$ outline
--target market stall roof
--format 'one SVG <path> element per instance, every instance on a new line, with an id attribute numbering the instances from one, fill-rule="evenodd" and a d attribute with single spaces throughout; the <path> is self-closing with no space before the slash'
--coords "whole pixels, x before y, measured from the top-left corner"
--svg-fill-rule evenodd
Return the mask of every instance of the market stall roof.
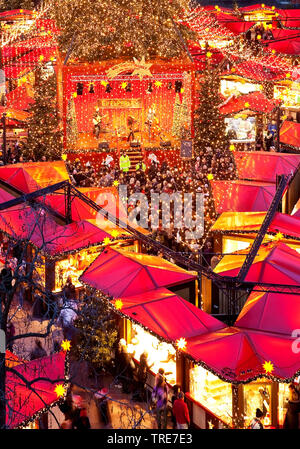
<path id="1" fill-rule="evenodd" d="M 299 295 L 296 295 L 284 293 L 279 293 L 260 291 L 256 291 L 251 293 L 241 311 L 234 325 L 244 329 L 253 329 L 268 332 L 272 332 L 280 334 L 284 334 L 290 336 L 294 330 L 299 328 L 300 320 L 300 299 Z"/>
<path id="2" fill-rule="evenodd" d="M 7 103 L 8 107 L 15 109 L 22 110 L 28 110 L 30 106 L 34 103 L 34 99 L 33 96 L 34 96 L 31 85 L 24 83 L 24 84 L 9 92 L 6 96 Z"/>
<path id="3" fill-rule="evenodd" d="M 268 48 L 274 50 L 279 53 L 290 54 L 299 54 L 300 46 L 300 30 L 275 29 L 271 31 L 275 40 L 267 40 L 263 42 Z M 300 20 L 299 23 L 300 26 Z"/>
<path id="4" fill-rule="evenodd" d="M 44 36 L 39 36 L 33 37 L 29 39 L 16 42 L 5 45 L 2 49 L 2 56 L 4 65 L 8 64 L 12 59 L 22 55 L 34 49 L 48 47 L 53 47 L 53 37 L 49 35 Z"/>
<path id="5" fill-rule="evenodd" d="M 250 80 L 256 81 L 260 83 L 266 81 L 274 81 L 286 79 L 288 73 L 292 76 L 293 68 L 290 64 L 289 66 L 285 61 L 277 60 L 279 56 L 274 55 L 270 56 L 267 56 L 263 58 L 258 58 L 254 61 L 253 59 L 244 61 L 239 64 L 235 65 L 234 69 L 234 74 Z"/>
<path id="6" fill-rule="evenodd" d="M 261 245 L 255 258 L 245 278 L 245 282 L 256 283 L 262 283 L 286 285 L 292 285 L 290 286 L 300 285 L 300 254 L 281 242 L 271 243 Z M 230 255 L 225 255 L 214 269 L 214 272 L 222 276 L 236 277 L 238 274 L 245 260 L 248 249 L 236 252 Z"/>
<path id="7" fill-rule="evenodd" d="M 282 25 L 289 28 L 300 28 L 300 18 L 299 9 L 286 9 L 281 11 L 281 16 L 279 19 Z"/>
<path id="8" fill-rule="evenodd" d="M 0 106 L 0 116 L 2 116 L 5 112 L 6 114 L 7 119 L 9 119 L 14 120 L 20 122 L 26 122 L 30 116 L 30 113 L 27 112 L 22 110 L 9 107 L 6 107 Z"/>
<path id="9" fill-rule="evenodd" d="M 248 233 L 253 232 L 257 233 L 260 229 L 266 215 L 266 212 L 233 212 L 229 211 L 221 214 L 214 224 L 211 229 L 212 232 L 216 232 L 220 231 L 225 232 L 235 232 L 235 231 Z M 276 212 L 268 230 L 268 232 L 275 233 L 279 233 L 279 232 L 285 236 L 300 239 L 300 218 L 289 215 Z"/>
<path id="10" fill-rule="evenodd" d="M 111 216 L 121 220 L 128 225 L 145 234 L 148 234 L 147 230 L 140 227 L 134 222 L 129 221 L 125 208 L 119 197 L 118 190 L 114 187 L 95 187 L 93 188 L 79 188 L 79 191 L 105 209 Z M 104 217 L 81 199 L 73 195 L 71 203 L 71 216 L 74 221 L 88 220 L 99 228 L 106 232 L 121 235 L 129 235 L 128 231 L 119 227 L 114 219 L 111 221 Z M 45 202 L 58 212 L 64 215 L 65 213 L 65 199 L 62 193 L 58 192 L 47 196 Z"/>
<path id="11" fill-rule="evenodd" d="M 234 158 L 238 173 L 239 178 L 259 181 L 276 183 L 276 175 L 285 175 L 294 174 L 299 166 L 300 162 L 300 155 L 296 154 L 271 152 L 257 151 L 250 152 L 234 152 Z"/>
<path id="12" fill-rule="evenodd" d="M 28 240 L 43 252 L 53 256 L 58 256 L 75 250 L 79 250 L 83 248 L 100 244 L 104 241 L 105 238 L 110 238 L 110 234 L 107 233 L 94 224 L 84 220 L 67 224 L 58 223 L 48 212 L 43 209 L 38 209 L 22 204 L 21 205 L 1 211 L 0 214 L 0 230 L 17 240 Z"/>
<path id="13" fill-rule="evenodd" d="M 240 212 L 259 211 L 267 211 L 271 203 L 276 191 L 276 186 L 272 183 L 268 183 L 236 180 L 234 181 L 212 180 L 210 182 L 212 187 L 214 203 L 216 212 L 219 213 L 230 211 Z"/>
<path id="14" fill-rule="evenodd" d="M 58 399 L 57 395 L 55 391 L 56 384 L 65 384 L 65 352 L 60 352 L 49 356 L 24 363 L 12 368 L 22 377 L 27 380 L 25 381 L 14 372 L 7 372 L 6 383 L 7 408 L 6 419 L 6 425 L 10 428 L 15 428 L 26 423 L 41 410 L 54 404 Z M 30 381 L 32 389 L 25 383 Z M 42 377 L 43 380 L 34 380 Z"/>
<path id="15" fill-rule="evenodd" d="M 13 20 L 18 18 L 22 18 L 26 16 L 30 16 L 29 17 L 33 16 L 34 12 L 30 10 L 18 9 L 14 9 L 16 10 L 11 10 L 0 12 L 0 20 Z"/>
<path id="16" fill-rule="evenodd" d="M 295 148 L 300 151 L 300 123 L 298 123 L 291 121 L 286 121 L 288 120 L 284 121 L 280 129 L 280 141 L 281 143 Z"/>
<path id="17" fill-rule="evenodd" d="M 266 378 L 265 362 L 271 362 L 272 367 L 271 372 L 272 376 L 280 381 L 288 379 L 291 380 L 297 375 L 300 369 L 300 361 L 299 354 L 292 350 L 294 339 L 290 335 L 254 330 L 246 330 L 235 327 L 228 327 L 217 331 L 187 339 L 186 353 L 201 365 L 225 381 L 233 383 L 249 382 L 260 377 Z"/>
<path id="18" fill-rule="evenodd" d="M 260 113 L 271 113 L 279 104 L 279 100 L 271 100 L 266 97 L 263 93 L 259 91 L 255 91 L 248 94 L 237 96 L 239 97 L 233 96 L 226 100 L 219 108 L 221 114 L 226 115 L 236 114 L 242 111 L 248 110 L 253 112 Z"/>
<path id="19" fill-rule="evenodd" d="M 55 161 L 53 162 L 35 162 L 21 163 L 0 167 L 0 179 L 25 193 L 29 193 L 65 180 L 70 180 L 64 161 Z"/>
<path id="20" fill-rule="evenodd" d="M 120 312 L 165 340 L 174 341 L 182 337 L 187 338 L 223 328 L 226 326 L 221 322 L 192 304 L 163 287 L 158 289 L 149 291 L 135 296 L 127 297 L 122 297 L 122 306 Z M 113 303 L 115 306 L 115 299 Z"/>
<path id="21" fill-rule="evenodd" d="M 160 257 L 143 254 L 129 252 L 114 248 L 106 248 L 85 271 L 80 278 L 80 280 L 94 288 L 101 291 L 110 296 L 117 298 L 131 296 L 139 294 L 162 287 L 166 287 L 184 283 L 196 279 L 197 274 L 183 269 Z"/>

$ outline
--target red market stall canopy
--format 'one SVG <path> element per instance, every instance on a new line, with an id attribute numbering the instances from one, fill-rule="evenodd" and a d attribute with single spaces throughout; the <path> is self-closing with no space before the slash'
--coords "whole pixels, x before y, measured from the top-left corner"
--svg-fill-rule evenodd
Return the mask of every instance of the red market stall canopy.
<path id="1" fill-rule="evenodd" d="M 259 113 L 271 113 L 279 104 L 279 100 L 270 100 L 261 92 L 258 91 L 247 94 L 238 96 L 238 97 L 235 96 L 231 97 L 222 104 L 220 105 L 219 109 L 221 114 L 226 115 L 236 114 L 242 111 L 248 110 L 252 112 Z"/>
<path id="2" fill-rule="evenodd" d="M 276 61 L 272 55 L 267 57 L 254 60 L 247 60 L 242 62 L 234 67 L 234 74 L 242 77 L 247 79 L 259 82 L 270 81 L 274 81 L 286 79 L 288 72 L 291 76 L 293 71 L 293 66 L 287 64 L 280 61 Z"/>
<path id="3" fill-rule="evenodd" d="M 16 109 L 13 108 L 0 106 L 0 116 L 2 116 L 5 112 L 7 119 L 12 120 L 14 120 L 20 122 L 26 122 L 30 116 L 30 113 L 26 112 L 22 110 Z"/>
<path id="4" fill-rule="evenodd" d="M 299 9 L 287 9 L 281 11 L 281 16 L 279 19 L 281 23 L 284 27 L 291 28 L 300 28 L 300 18 Z"/>
<path id="5" fill-rule="evenodd" d="M 54 162 L 22 163 L 0 167 L 0 179 L 11 185 L 24 193 L 30 193 L 53 184 L 70 179 L 64 161 L 55 161 Z"/>
<path id="6" fill-rule="evenodd" d="M 299 354 L 292 350 L 295 339 L 288 335 L 277 333 L 259 331 L 255 329 L 250 330 L 246 330 L 235 327 L 229 327 L 200 336 L 187 339 L 186 353 L 201 365 L 225 381 L 233 383 L 246 383 L 254 380 L 259 377 L 266 378 L 265 362 L 271 362 L 272 367 L 271 371 L 274 378 L 280 381 L 289 379 L 291 381 L 298 373 L 300 369 L 300 361 Z"/>
<path id="7" fill-rule="evenodd" d="M 278 242 L 261 245 L 255 258 L 245 278 L 245 282 L 256 283 L 261 283 L 287 285 L 291 286 L 300 285 L 300 256 L 297 251 L 292 249 L 283 243 Z M 221 276 L 236 277 L 245 260 L 247 249 L 236 252 L 230 255 L 225 255 L 213 271 Z"/>
<path id="8" fill-rule="evenodd" d="M 292 54 L 299 54 L 300 46 L 300 30 L 273 29 L 272 32 L 275 41 L 271 40 L 264 41 L 264 44 L 270 49 L 274 50 L 279 53 Z M 300 26 L 300 20 L 299 23 Z"/>
<path id="9" fill-rule="evenodd" d="M 276 175 L 285 175 L 294 174 L 299 166 L 300 162 L 300 155 L 295 154 L 266 152 L 257 152 L 234 152 L 234 156 L 239 178 L 259 181 L 276 183 Z"/>
<path id="10" fill-rule="evenodd" d="M 145 327 L 166 341 L 175 341 L 182 337 L 187 338 L 223 328 L 226 325 L 187 301 L 164 288 L 159 289 L 153 290 L 135 296 L 127 297 L 122 297 L 122 306 L 119 312 Z M 113 301 L 114 306 L 116 301 Z"/>
<path id="11" fill-rule="evenodd" d="M 118 249 L 106 248 L 84 272 L 80 278 L 80 281 L 115 298 L 131 296 L 139 294 L 162 287 L 167 287 L 188 282 L 196 279 L 197 273 L 187 271 L 157 256 L 153 256 L 125 251 Z"/>
<path id="12" fill-rule="evenodd" d="M 26 53 L 38 48 L 41 49 L 45 47 L 53 47 L 53 40 L 52 36 L 40 36 L 34 37 L 30 39 L 21 41 L 7 45 L 2 48 L 2 56 L 4 65 L 8 64 L 12 59 L 25 54 Z"/>
<path id="13" fill-rule="evenodd" d="M 6 382 L 7 411 L 6 416 L 6 424 L 8 428 L 15 428 L 19 426 L 24 425 L 39 412 L 46 408 L 48 409 L 56 403 L 58 399 L 55 389 L 57 383 L 61 385 L 65 384 L 65 352 L 60 352 L 50 356 L 24 363 L 14 367 L 13 369 L 16 373 L 7 371 Z M 26 382 L 31 382 L 31 389 L 30 386 Z"/>
<path id="14" fill-rule="evenodd" d="M 281 143 L 297 149 L 298 151 L 300 148 L 300 123 L 298 123 L 290 121 L 284 121 L 280 129 L 280 141 Z"/>
<path id="15" fill-rule="evenodd" d="M 12 108 L 20 110 L 28 110 L 29 108 L 34 102 L 32 87 L 29 84 L 25 83 L 24 84 L 9 92 L 6 96 L 7 104 L 9 108 Z"/>
<path id="16" fill-rule="evenodd" d="M 277 190 L 275 184 L 249 181 L 239 181 L 241 180 L 231 181 L 214 180 L 210 181 L 213 193 L 215 209 L 218 214 L 229 211 L 242 212 L 246 212 L 267 211 Z"/>
<path id="17" fill-rule="evenodd" d="M 237 231 L 246 233 L 253 232 L 257 233 L 260 229 L 266 215 L 264 212 L 223 212 L 214 224 L 211 229 L 212 232 L 217 232 L 219 231 L 228 233 Z M 276 212 L 268 230 L 268 232 L 276 234 L 280 232 L 282 234 L 287 237 L 292 237 L 300 240 L 300 218 Z"/>
<path id="18" fill-rule="evenodd" d="M 56 222 L 54 218 L 44 209 L 36 209 L 23 204 L 0 212 L 0 230 L 13 238 L 17 240 L 25 240 L 29 241 L 43 252 L 53 256 L 59 256 L 75 250 L 79 250 L 92 245 L 94 246 L 102 243 L 105 238 L 110 238 L 110 235 L 103 231 L 97 226 L 85 220 L 64 225 Z"/>
<path id="19" fill-rule="evenodd" d="M 288 294 L 284 293 L 277 293 L 260 291 L 256 291 L 251 293 L 246 302 L 235 323 L 239 328 L 256 330 L 281 334 L 291 335 L 294 330 L 299 328 L 300 320 L 300 300 L 299 295 Z"/>

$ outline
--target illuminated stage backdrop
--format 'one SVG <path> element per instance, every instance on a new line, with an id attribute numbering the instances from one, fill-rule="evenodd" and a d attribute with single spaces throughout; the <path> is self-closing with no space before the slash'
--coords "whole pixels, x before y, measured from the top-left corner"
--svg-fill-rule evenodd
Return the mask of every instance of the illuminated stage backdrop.
<path id="1" fill-rule="evenodd" d="M 101 126 L 101 136 L 110 143 L 110 147 L 113 148 L 117 137 L 125 139 L 129 133 L 127 122 L 129 115 L 135 119 L 134 129 L 136 138 L 142 142 L 148 138 L 147 116 L 150 108 L 154 108 L 161 134 L 167 139 L 177 139 L 182 137 L 183 127 L 192 134 L 192 115 L 194 108 L 194 73 L 192 64 L 188 62 L 171 62 L 154 61 L 147 63 L 140 62 L 139 66 L 129 62 L 119 64 L 117 60 L 96 64 L 84 64 L 64 67 L 64 112 L 65 148 L 83 150 L 97 149 L 98 143 L 93 134 L 94 127 L 93 122 L 97 107 L 103 119 Z M 122 73 L 122 65 L 128 73 Z"/>

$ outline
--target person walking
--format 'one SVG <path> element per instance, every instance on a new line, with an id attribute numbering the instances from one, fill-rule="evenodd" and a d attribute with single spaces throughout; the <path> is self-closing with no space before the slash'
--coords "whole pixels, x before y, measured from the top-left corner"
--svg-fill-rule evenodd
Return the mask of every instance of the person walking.
<path id="1" fill-rule="evenodd" d="M 140 362 L 137 371 L 137 380 L 135 396 L 135 400 L 140 401 L 142 402 L 146 400 L 146 391 L 145 386 L 147 379 L 147 373 L 149 369 L 153 366 L 153 362 L 149 367 L 148 362 L 148 353 L 146 350 L 141 354 L 140 358 Z"/>
<path id="2" fill-rule="evenodd" d="M 177 384 L 173 386 L 173 394 L 171 398 L 172 408 L 172 417 L 173 429 L 176 429 L 177 423 L 176 424 L 176 419 L 173 412 L 173 407 L 175 402 L 178 398 L 178 395 L 180 391 L 181 390 L 179 384 L 178 386 Z"/>
<path id="3" fill-rule="evenodd" d="M 300 402 L 300 396 L 294 384 L 290 384 L 289 387 L 289 397 L 287 410 L 283 426 L 284 429 L 299 429 L 299 424 Z"/>
<path id="4" fill-rule="evenodd" d="M 190 424 L 190 418 L 188 409 L 187 405 L 184 401 L 184 393 L 180 391 L 178 394 L 178 400 L 177 398 L 174 402 L 173 409 L 173 414 L 176 420 L 177 428 L 178 429 L 188 429 Z"/>
<path id="5" fill-rule="evenodd" d="M 152 400 L 155 405 L 156 418 L 158 427 L 158 429 L 167 429 L 167 410 L 168 392 L 168 388 L 164 379 L 161 375 L 157 381 L 156 385 L 153 390 L 152 395 Z"/>

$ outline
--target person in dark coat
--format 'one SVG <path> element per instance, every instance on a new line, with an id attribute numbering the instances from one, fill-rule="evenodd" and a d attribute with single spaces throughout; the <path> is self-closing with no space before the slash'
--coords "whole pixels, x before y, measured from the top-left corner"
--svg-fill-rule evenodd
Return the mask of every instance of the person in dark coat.
<path id="1" fill-rule="evenodd" d="M 300 397 L 299 393 L 296 389 L 296 388 L 293 384 L 289 384 L 289 397 L 287 410 L 283 426 L 283 428 L 288 429 L 299 429 L 299 424 L 300 402 Z"/>
<path id="2" fill-rule="evenodd" d="M 148 353 L 146 350 L 141 354 L 140 359 L 140 361 L 137 372 L 137 381 L 136 386 L 135 399 L 138 401 L 142 401 L 142 402 L 146 400 L 146 393 L 145 386 L 147 379 L 147 374 L 148 370 L 150 370 L 153 365 L 148 365 Z"/>
<path id="3" fill-rule="evenodd" d="M 47 354 L 45 350 L 42 346 L 42 345 L 41 341 L 37 339 L 36 341 L 35 339 L 35 347 L 31 353 L 30 354 L 30 360 L 32 360 L 47 356 Z"/>

